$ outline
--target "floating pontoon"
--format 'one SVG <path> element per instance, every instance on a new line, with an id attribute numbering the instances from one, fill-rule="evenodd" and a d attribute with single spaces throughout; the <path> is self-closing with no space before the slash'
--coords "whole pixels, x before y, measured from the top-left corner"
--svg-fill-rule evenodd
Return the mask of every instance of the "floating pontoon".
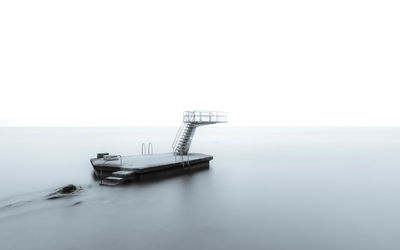
<path id="1" fill-rule="evenodd" d="M 117 185 L 127 180 L 133 180 L 142 178 L 146 176 L 153 176 L 159 174 L 175 172 L 178 173 L 202 169 L 209 167 L 209 161 L 213 159 L 213 156 L 197 153 L 189 153 L 190 147 L 196 128 L 200 126 L 227 122 L 227 113 L 223 112 L 209 111 L 186 111 L 183 115 L 183 121 L 178 131 L 172 144 L 172 153 L 154 154 L 149 154 L 152 149 L 152 144 L 149 145 L 149 150 L 146 155 L 146 147 L 142 144 L 142 155 L 123 156 L 119 155 L 110 155 L 107 153 L 99 153 L 96 158 L 90 160 L 93 166 L 95 175 L 100 180 L 100 184 L 105 185 Z"/>

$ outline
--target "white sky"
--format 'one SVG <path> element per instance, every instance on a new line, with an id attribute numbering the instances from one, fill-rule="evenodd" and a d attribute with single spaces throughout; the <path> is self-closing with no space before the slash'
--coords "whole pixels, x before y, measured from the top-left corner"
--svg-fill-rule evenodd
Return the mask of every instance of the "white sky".
<path id="1" fill-rule="evenodd" d="M 0 126 L 179 126 L 183 110 L 202 109 L 229 111 L 229 125 L 237 126 L 399 126 L 400 84 L 400 1 L 350 1 L 284 1 L 235 1 L 145 0 L 141 1 L 33 0 L 26 1 L 6 0 L 0 3 Z"/>

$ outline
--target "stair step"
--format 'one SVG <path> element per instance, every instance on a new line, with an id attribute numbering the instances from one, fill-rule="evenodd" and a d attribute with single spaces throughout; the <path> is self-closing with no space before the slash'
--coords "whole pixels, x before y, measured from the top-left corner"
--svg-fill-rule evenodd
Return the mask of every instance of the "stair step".
<path id="1" fill-rule="evenodd" d="M 126 179 L 119 177 L 110 176 L 106 178 L 102 180 L 101 179 L 100 185 L 111 186 L 115 186 L 123 182 Z"/>
<path id="2" fill-rule="evenodd" d="M 119 182 L 124 180 L 124 178 L 120 177 L 112 176 L 108 176 L 110 177 L 106 177 L 105 180 L 112 182 Z"/>
<path id="3" fill-rule="evenodd" d="M 117 171 L 112 173 L 112 177 L 127 177 L 133 174 L 134 172 L 135 171 L 120 170 L 122 171 Z"/>
<path id="4" fill-rule="evenodd" d="M 100 185 L 109 186 L 116 186 L 120 184 L 120 182 L 112 182 L 104 180 L 100 182 Z"/>

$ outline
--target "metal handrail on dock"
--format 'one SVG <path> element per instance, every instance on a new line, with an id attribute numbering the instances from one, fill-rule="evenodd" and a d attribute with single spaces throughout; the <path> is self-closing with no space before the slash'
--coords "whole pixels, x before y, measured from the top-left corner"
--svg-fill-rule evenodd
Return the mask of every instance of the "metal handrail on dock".
<path id="1" fill-rule="evenodd" d="M 146 147 L 146 143 L 142 143 L 142 149 L 141 154 L 144 155 L 152 155 L 153 153 L 153 145 L 150 141 L 147 145 L 147 149 Z"/>
<path id="2" fill-rule="evenodd" d="M 146 148 L 146 144 L 144 143 L 142 143 L 142 146 L 141 151 L 142 149 L 141 154 L 144 155 L 145 155 L 147 150 Z"/>

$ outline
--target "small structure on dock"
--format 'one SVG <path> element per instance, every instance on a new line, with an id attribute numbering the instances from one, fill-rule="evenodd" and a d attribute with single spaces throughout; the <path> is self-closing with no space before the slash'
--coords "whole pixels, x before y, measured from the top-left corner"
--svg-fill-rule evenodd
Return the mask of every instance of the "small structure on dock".
<path id="1" fill-rule="evenodd" d="M 90 160 L 94 170 L 95 176 L 100 180 L 100 184 L 105 185 L 117 185 L 127 180 L 133 180 L 142 178 L 146 176 L 151 176 L 168 172 L 175 172 L 177 173 L 207 168 L 209 167 L 209 161 L 213 159 L 213 156 L 196 153 L 189 153 L 190 146 L 193 139 L 196 128 L 200 126 L 227 122 L 227 113 L 223 112 L 209 111 L 186 111 L 183 115 L 183 121 L 178 131 L 172 144 L 172 153 L 154 154 L 143 154 L 143 143 L 142 146 L 142 155 L 123 156 L 119 155 L 110 155 L 107 153 L 99 153 L 96 158 Z"/>

